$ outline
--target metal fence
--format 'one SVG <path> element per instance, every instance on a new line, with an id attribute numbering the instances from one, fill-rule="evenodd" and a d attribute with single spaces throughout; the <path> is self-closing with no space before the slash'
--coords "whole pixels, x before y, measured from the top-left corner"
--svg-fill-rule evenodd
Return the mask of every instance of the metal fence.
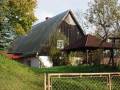
<path id="1" fill-rule="evenodd" d="M 45 90 L 120 90 L 120 73 L 48 73 L 50 74 L 46 74 L 45 77 Z"/>

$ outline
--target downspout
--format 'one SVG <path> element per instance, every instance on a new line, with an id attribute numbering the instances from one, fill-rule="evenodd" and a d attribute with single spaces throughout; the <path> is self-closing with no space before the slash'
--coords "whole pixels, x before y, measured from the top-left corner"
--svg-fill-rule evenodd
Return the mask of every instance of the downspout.
<path id="1" fill-rule="evenodd" d="M 42 65 L 40 60 L 39 57 L 39 53 L 37 51 L 36 56 L 36 57 L 39 63 L 39 67 L 40 69 Z"/>

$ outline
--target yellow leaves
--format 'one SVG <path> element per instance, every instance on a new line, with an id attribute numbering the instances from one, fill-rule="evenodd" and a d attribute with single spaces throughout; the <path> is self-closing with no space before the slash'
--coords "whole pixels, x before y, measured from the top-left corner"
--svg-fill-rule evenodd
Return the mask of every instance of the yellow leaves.
<path id="1" fill-rule="evenodd" d="M 17 35 L 25 35 L 26 33 L 20 24 L 17 23 L 16 26 L 15 31 Z"/>
<path id="2" fill-rule="evenodd" d="M 20 8 L 21 8 L 21 10 L 29 11 L 34 10 L 32 9 L 36 6 L 35 2 L 34 2 L 31 0 L 27 1 L 29 0 L 14 0 L 17 2 L 15 2 L 17 7 Z"/>
<path id="3" fill-rule="evenodd" d="M 10 14 L 7 16 L 10 18 L 12 24 L 15 29 L 16 33 L 19 35 L 23 35 L 28 32 L 31 28 L 32 24 L 36 19 L 35 15 L 34 14 L 34 9 L 36 5 L 36 0 L 9 0 L 8 6 L 10 10 L 9 11 Z M 11 15 L 13 16 L 8 16 L 10 15 Z M 18 18 L 15 17 L 18 16 Z"/>

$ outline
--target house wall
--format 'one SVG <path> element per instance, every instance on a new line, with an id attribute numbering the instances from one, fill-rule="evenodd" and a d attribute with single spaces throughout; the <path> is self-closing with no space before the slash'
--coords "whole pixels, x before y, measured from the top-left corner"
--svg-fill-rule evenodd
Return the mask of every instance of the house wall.
<path id="1" fill-rule="evenodd" d="M 40 62 L 41 61 L 37 58 L 33 57 L 32 59 L 31 57 L 31 67 L 36 67 L 40 68 L 41 67 Z"/>
<path id="2" fill-rule="evenodd" d="M 31 67 L 38 67 L 36 68 L 45 67 L 52 67 L 53 65 L 53 64 L 50 60 L 48 56 L 38 56 L 38 58 L 36 57 L 32 57 L 24 58 L 21 63 L 22 63 Z"/>
<path id="3" fill-rule="evenodd" d="M 49 56 L 39 56 L 39 58 L 40 62 L 43 67 L 52 67 L 53 66 L 53 62 L 51 61 Z"/>
<path id="4" fill-rule="evenodd" d="M 106 57 L 101 60 L 101 64 L 103 64 L 107 65 L 109 63 L 110 57 Z M 120 57 L 115 57 L 114 60 L 114 62 L 117 66 L 120 65 Z"/>
<path id="5" fill-rule="evenodd" d="M 68 23 L 65 21 L 64 20 L 60 26 L 61 32 L 69 39 L 69 43 L 75 42 L 75 41 L 80 39 L 82 36 L 82 35 L 79 30 L 77 26 L 78 25 L 72 25 Z M 74 37 L 74 38 L 73 39 L 73 37 Z"/>
<path id="6" fill-rule="evenodd" d="M 31 66 L 31 62 L 29 58 L 25 58 L 20 61 L 20 62 L 28 66 Z"/>
<path id="7" fill-rule="evenodd" d="M 57 29 L 57 30 L 52 33 L 51 38 L 50 36 L 47 42 L 46 40 L 46 42 L 42 47 L 40 50 L 39 54 L 43 55 L 47 55 L 51 54 L 49 53 L 52 47 L 52 50 L 55 50 L 55 48 L 58 49 L 57 46 L 58 46 L 57 41 L 59 40 L 63 40 L 63 47 L 65 47 L 74 42 L 77 40 L 78 40 L 84 35 L 80 32 L 80 28 L 78 28 L 78 25 L 72 17 L 71 14 L 67 14 L 69 15 L 62 21 L 60 25 Z"/>
<path id="8" fill-rule="evenodd" d="M 79 57 L 74 57 L 76 56 L 72 57 L 69 57 L 70 64 L 73 66 L 77 66 L 81 64 L 82 64 L 83 60 L 83 58 Z"/>
<path id="9" fill-rule="evenodd" d="M 38 67 L 39 69 L 40 65 L 40 62 L 38 58 L 34 57 L 26 57 L 28 58 L 24 58 L 21 63 L 22 63 L 31 67 Z"/>

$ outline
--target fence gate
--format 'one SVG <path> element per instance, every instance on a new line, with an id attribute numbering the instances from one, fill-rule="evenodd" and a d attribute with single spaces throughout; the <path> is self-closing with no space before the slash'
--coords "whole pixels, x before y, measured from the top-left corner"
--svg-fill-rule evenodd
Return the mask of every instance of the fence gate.
<path id="1" fill-rule="evenodd" d="M 46 74 L 45 77 L 45 90 L 120 90 L 120 73 L 48 73 L 50 74 Z"/>

